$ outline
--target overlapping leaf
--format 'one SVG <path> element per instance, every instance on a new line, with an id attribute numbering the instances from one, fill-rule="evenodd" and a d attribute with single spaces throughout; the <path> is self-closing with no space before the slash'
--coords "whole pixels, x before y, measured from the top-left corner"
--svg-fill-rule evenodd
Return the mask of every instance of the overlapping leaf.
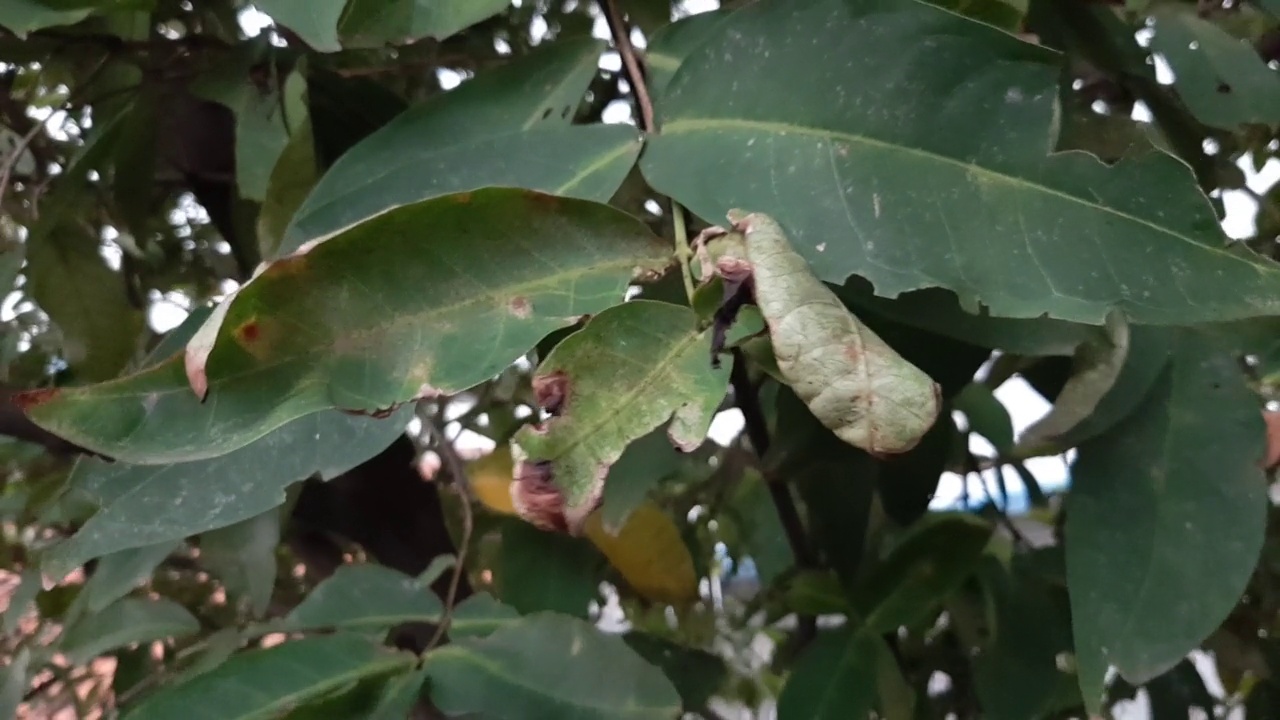
<path id="1" fill-rule="evenodd" d="M 286 618 L 286 625 L 293 628 L 321 628 L 325 627 L 356 628 L 362 627 L 387 628 L 403 622 L 429 622 L 439 620 L 444 607 L 428 585 L 397 571 L 380 565 L 365 563 L 354 565 L 344 565 L 314 589 Z"/>
<path id="2" fill-rule="evenodd" d="M 620 186 L 641 148 L 634 127 L 614 125 L 569 125 L 596 67 L 603 44 L 589 40 L 557 42 L 511 65 L 488 73 L 405 113 L 351 149 L 331 167 L 299 209 L 278 252 L 287 253 L 307 241 L 328 236 L 387 209 L 436 196 L 493 185 L 530 188 L 559 195 L 604 201 Z"/>
<path id="3" fill-rule="evenodd" d="M 696 315 L 687 307 L 638 299 L 609 309 L 594 317 L 586 326 L 557 345 L 538 369 L 534 383 L 546 383 L 555 399 L 554 416 L 539 428 L 524 428 L 515 438 L 518 459 L 525 464 L 548 463 L 550 478 L 563 496 L 563 513 L 571 529 L 580 529 L 585 518 L 598 507 L 607 473 L 629 444 L 674 417 L 667 434 L 674 445 L 688 452 L 702 443 L 727 387 L 728 367 L 712 368 L 708 357 L 709 333 L 698 329 Z"/>
<path id="4" fill-rule="evenodd" d="M 293 419 L 326 408 L 373 412 L 425 395 L 460 391 L 493 376 L 551 331 L 618 302 L 636 271 L 664 267 L 669 252 L 641 222 L 607 206 L 507 189 L 488 189 L 416 203 L 381 215 L 303 253 L 275 262 L 229 300 L 207 364 L 199 347 L 189 347 L 186 369 L 180 356 L 142 372 L 102 384 L 33 394 L 28 400 L 30 418 L 48 430 L 94 450 L 131 462 L 164 463 L 210 458 L 244 446 Z M 203 405 L 192 391 L 185 371 L 209 391 Z"/>
<path id="5" fill-rule="evenodd" d="M 1235 605 L 1254 568 L 1263 540 L 1268 502 L 1261 463 L 1265 439 L 1257 402 L 1230 355 L 1220 353 L 1204 336 L 1185 330 L 1174 344 L 1172 358 L 1137 409 L 1108 432 L 1082 445 L 1073 468 L 1065 532 L 1067 572 L 1080 683 L 1086 703 L 1095 713 L 1100 701 L 1104 674 L 1110 664 L 1132 683 L 1144 682 L 1170 669 L 1215 629 Z"/>
<path id="6" fill-rule="evenodd" d="M 681 698 L 662 672 L 645 662 L 617 636 L 604 634 L 587 622 L 555 614 L 539 613 L 500 628 L 484 639 L 461 641 L 439 648 L 428 656 L 427 665 L 432 703 L 447 715 L 474 714 L 486 717 L 509 717 L 513 708 L 519 708 L 519 717 L 529 720 L 670 720 L 680 714 Z"/>
<path id="7" fill-rule="evenodd" d="M 407 43 L 423 38 L 444 39 L 505 9 L 510 5 L 509 0 L 350 0 L 339 27 L 344 46 L 358 48 Z"/>
<path id="8" fill-rule="evenodd" d="M 275 22 L 289 29 L 315 50 L 322 52 L 335 52 L 342 49 L 338 37 L 338 22 L 347 4 L 347 0 L 255 0 L 257 8 L 272 17 Z"/>
<path id="9" fill-rule="evenodd" d="M 122 715 L 125 720 L 187 720 L 195 707 L 217 708 L 217 717 L 227 720 L 249 720 L 253 718 L 275 717 L 284 711 L 306 701 L 321 697 L 361 679 L 387 674 L 410 667 L 416 660 L 412 654 L 392 651 L 364 638 L 347 634 L 311 637 L 237 655 L 219 666 L 186 682 L 165 686 Z"/>
<path id="10" fill-rule="evenodd" d="M 237 451 L 207 460 L 152 466 L 141 466 L 84 458 L 77 464 L 67 485 L 71 500 L 93 504 L 100 508 L 73 536 L 49 548 L 41 558 L 43 571 L 58 579 L 87 560 L 120 550 L 175 540 L 245 520 L 283 503 L 284 488 L 317 472 L 329 479 L 376 455 L 404 431 L 412 410 L 408 407 L 383 420 L 327 411 L 300 418 Z M 193 413 L 203 409 L 190 401 Z"/>
<path id="11" fill-rule="evenodd" d="M 778 720 L 839 720 L 868 717 L 877 700 L 876 671 L 880 653 L 888 651 L 883 647 L 883 640 L 872 633 L 859 632 L 851 627 L 819 635 L 796 664 L 778 701 Z"/>
<path id="12" fill-rule="evenodd" d="M 659 128 L 640 164 L 651 184 L 707 219 L 718 219 L 733 207 L 764 207 L 782 223 L 793 243 L 827 281 L 841 285 L 851 274 L 863 275 L 886 297 L 932 285 L 952 289 L 970 309 L 981 301 L 994 315 L 1027 318 L 1042 316 L 1100 325 L 1109 310 L 1119 308 L 1136 322 L 1173 324 L 1280 313 L 1280 267 L 1227 249 L 1215 217 L 1185 166 L 1157 152 L 1109 167 L 1083 152 L 1049 155 L 1057 98 L 1057 61 L 1052 52 L 923 3 L 882 0 L 821 0 L 798 7 L 784 0 L 765 0 L 733 13 L 684 62 L 664 94 Z"/>
<path id="13" fill-rule="evenodd" d="M 59 643 L 59 650 L 75 663 L 84 663 L 109 650 L 152 641 L 195 634 L 200 630 L 199 621 L 185 608 L 172 600 L 164 599 L 153 600 L 126 597 L 91 615 L 83 616 L 65 632 Z"/>

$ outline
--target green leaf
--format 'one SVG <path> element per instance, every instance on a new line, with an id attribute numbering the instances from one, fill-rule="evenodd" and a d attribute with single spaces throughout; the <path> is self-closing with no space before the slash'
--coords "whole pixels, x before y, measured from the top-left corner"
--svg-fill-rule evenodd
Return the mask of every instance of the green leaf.
<path id="1" fill-rule="evenodd" d="M 435 650 L 426 659 L 432 703 L 447 715 L 474 713 L 489 718 L 520 718 L 524 720 L 671 720 L 680 714 L 680 696 L 660 671 L 644 661 L 617 636 L 604 633 L 582 620 L 541 612 L 499 629 L 487 638 L 454 643 Z"/>
<path id="2" fill-rule="evenodd" d="M 314 146 L 314 137 L 310 121 L 306 121 L 292 135 L 280 155 L 271 173 L 257 221 L 259 251 L 262 257 L 276 256 L 289 223 L 320 177 Z"/>
<path id="3" fill-rule="evenodd" d="M 660 103 L 662 94 L 684 59 L 688 55 L 710 37 L 714 28 L 731 13 L 727 8 L 699 13 L 664 26 L 652 35 L 644 53 L 645 66 L 648 73 L 648 87 L 655 101 Z"/>
<path id="4" fill-rule="evenodd" d="M 585 619 L 589 610 L 589 603 L 599 598 L 599 569 L 604 560 L 593 546 L 584 539 L 540 530 L 517 518 L 505 518 L 501 526 L 501 543 L 495 569 L 496 583 L 495 591 L 499 599 L 524 614 L 548 610 Z"/>
<path id="5" fill-rule="evenodd" d="M 68 362 L 85 381 L 107 380 L 117 374 L 134 355 L 143 322 L 142 314 L 129 302 L 124 277 L 108 268 L 98 251 L 99 241 L 75 224 L 65 223 L 28 243 L 26 272 L 31 296 L 57 325 L 62 334 L 64 353 Z"/>
<path id="6" fill-rule="evenodd" d="M 312 240 L 325 238 L 388 209 L 447 194 L 490 186 L 522 187 L 577 198 L 606 202 L 620 186 L 642 147 L 635 129 L 624 125 L 573 125 L 569 124 L 596 69 L 603 43 L 586 39 L 551 43 L 517 62 L 488 72 L 405 113 L 352 148 L 331 167 L 299 209 L 278 252 L 285 254 Z"/>
<path id="7" fill-rule="evenodd" d="M 604 485 L 601 510 L 603 524 L 606 531 L 615 534 L 623 527 L 631 513 L 645 501 L 650 491 L 664 479 L 679 470 L 681 457 L 668 439 L 666 427 L 659 428 L 630 443 L 610 469 Z"/>
<path id="8" fill-rule="evenodd" d="M 482 637 L 507 624 L 516 620 L 520 615 L 515 609 L 498 601 L 488 593 L 478 592 L 455 606 L 449 626 L 449 637 L 454 640 L 466 637 Z"/>
<path id="9" fill-rule="evenodd" d="M 290 136 L 305 119 L 304 94 L 306 90 L 306 81 L 300 73 L 295 71 L 278 82 L 283 86 L 267 94 L 260 94 L 248 82 L 238 105 L 232 107 L 237 116 L 236 137 L 236 186 L 242 198 L 261 201 L 266 197 L 273 169 L 290 142 Z"/>
<path id="10" fill-rule="evenodd" d="M 505 10 L 510 4 L 509 0 L 350 0 L 339 27 L 344 47 L 352 48 L 379 47 L 388 44 L 407 44 L 426 37 L 442 40 Z"/>
<path id="11" fill-rule="evenodd" d="M 82 664 L 110 650 L 140 643 L 195 634 L 200 631 L 200 623 L 188 610 L 174 601 L 162 598 L 154 600 L 126 597 L 108 606 L 98 613 L 82 616 L 66 630 L 59 643 L 59 651 L 66 655 L 73 663 Z"/>
<path id="12" fill-rule="evenodd" d="M 632 630 L 623 636 L 624 642 L 648 663 L 663 670 L 679 694 L 685 710 L 695 712 L 705 707 L 711 697 L 719 691 L 728 678 L 728 669 L 723 659 L 709 652 L 684 646 L 656 636 Z"/>
<path id="13" fill-rule="evenodd" d="M 1002 457 L 1012 452 L 1014 442 L 1014 433 L 1011 419 L 1007 410 L 989 387 L 983 383 L 971 382 L 953 400 L 955 409 L 964 413 L 968 421 L 970 429 L 988 440 Z"/>
<path id="14" fill-rule="evenodd" d="M 0 627 L 6 635 L 17 631 L 22 618 L 29 610 L 36 597 L 41 591 L 43 578 L 38 568 L 30 567 L 23 570 L 20 576 L 18 586 L 13 591 L 9 598 Z"/>
<path id="15" fill-rule="evenodd" d="M 428 585 L 421 584 L 416 579 L 381 565 L 364 564 L 340 566 L 332 576 L 322 582 L 287 616 L 286 625 L 292 628 L 320 628 L 329 627 L 352 628 L 387 628 L 405 622 L 438 622 L 443 612 L 443 606 Z"/>
<path id="16" fill-rule="evenodd" d="M 246 652 L 235 656 L 218 667 L 183 683 L 167 686 L 147 697 L 123 716 L 124 720 L 185 720 L 191 716 L 192 708 L 216 708 L 218 720 L 247 720 L 277 716 L 287 709 L 320 697 L 360 680 L 406 669 L 416 661 L 412 654 L 392 651 L 362 637 L 345 634 L 333 634 L 286 642 L 268 649 Z"/>
<path id="17" fill-rule="evenodd" d="M 276 549 L 281 540 L 281 508 L 272 508 L 264 512 L 239 522 L 204 533 L 199 540 L 201 562 L 212 574 L 220 579 L 227 594 L 234 599 L 244 600 L 252 617 L 259 617 L 265 615 L 271 599 L 277 575 Z"/>
<path id="18" fill-rule="evenodd" d="M 1015 33 L 1022 29 L 1022 22 L 1027 11 L 1028 0 L 928 0 L 930 3 L 984 23 Z"/>
<path id="19" fill-rule="evenodd" d="M 1066 510 L 1066 563 L 1080 682 L 1087 708 L 1096 713 L 1102 694 L 1104 673 L 1110 664 L 1132 683 L 1142 683 L 1167 671 L 1210 634 L 1234 607 L 1253 571 L 1263 539 L 1267 513 L 1266 484 L 1261 466 L 1265 435 L 1256 397 L 1244 383 L 1233 358 L 1193 331 L 1181 331 L 1173 344 L 1172 358 L 1137 409 L 1108 432 L 1083 444 L 1071 472 L 1073 483 Z"/>
<path id="20" fill-rule="evenodd" d="M 763 0 L 736 11 L 683 64 L 668 88 L 660 115 L 661 133 L 651 139 L 640 165 L 651 185 L 707 219 L 718 219 L 735 206 L 759 209 L 778 219 L 794 245 L 826 281 L 841 285 L 853 273 L 869 279 L 882 297 L 936 285 L 953 290 L 970 311 L 982 303 L 995 315 L 1019 318 L 1050 317 L 1098 325 L 1116 307 L 1138 323 L 1180 324 L 1280 313 L 1280 267 L 1228 248 L 1213 211 L 1182 162 L 1157 152 L 1110 166 L 1079 152 L 1049 155 L 1057 103 L 1058 59 L 1052 52 L 929 5 L 888 0 L 816 0 L 799 9 L 784 0 Z M 840 68 L 840 72 L 814 73 L 816 67 Z"/>
<path id="21" fill-rule="evenodd" d="M 607 473 L 629 444 L 674 417 L 666 432 L 670 442 L 687 453 L 701 445 L 727 388 L 728 367 L 712 368 L 709 358 L 710 335 L 699 329 L 696 316 L 690 308 L 653 301 L 637 300 L 604 310 L 554 348 L 539 367 L 532 382 L 545 385 L 547 394 L 554 397 L 553 417 L 539 426 L 523 428 L 515 437 L 513 451 L 520 462 L 515 473 L 520 477 L 523 465 L 550 463 L 549 476 L 563 495 L 563 517 L 572 531 L 579 530 L 587 515 L 599 506 Z M 520 484 L 513 495 L 519 510 L 521 505 Z"/>
<path id="22" fill-rule="evenodd" d="M 365 720 L 404 720 L 409 717 L 423 690 L 427 677 L 427 672 L 424 668 L 415 671 L 401 674 L 388 680 L 382 689 L 380 698 L 370 714 L 363 716 Z"/>
<path id="23" fill-rule="evenodd" d="M 869 632 L 891 632 L 902 626 L 912 626 L 922 621 L 945 600 L 949 594 L 974 572 L 994 530 L 990 523 L 975 516 L 957 512 L 930 514 L 913 525 L 859 587 L 858 607 L 865 616 L 865 625 Z"/>
<path id="24" fill-rule="evenodd" d="M 18 718 L 17 710 L 28 687 L 27 674 L 31 658 L 31 648 L 24 647 L 14 654 L 6 665 L 0 669 L 0 717 Z"/>
<path id="25" fill-rule="evenodd" d="M 341 474 L 380 452 L 402 433 L 413 409 L 405 408 L 389 418 L 378 420 L 330 411 L 299 418 L 240 450 L 208 460 L 157 466 L 141 466 L 84 458 L 77 463 L 68 482 L 68 496 L 101 508 L 72 537 L 49 548 L 41 557 L 42 570 L 58 579 L 86 561 L 112 552 L 174 540 L 246 520 L 284 503 L 284 487 L 319 472 L 325 480 Z"/>
<path id="26" fill-rule="evenodd" d="M 314 50 L 321 52 L 335 52 L 342 49 L 338 39 L 338 23 L 347 0 L 255 0 L 256 7 L 271 17 L 277 24 L 286 27 L 297 35 Z"/>
<path id="27" fill-rule="evenodd" d="M 210 458 L 246 445 L 291 420 L 328 407 L 374 413 L 420 396 L 461 391 L 497 374 L 549 332 L 620 301 L 636 270 L 650 271 L 666 264 L 670 252 L 641 222 L 607 206 L 516 190 L 490 189 L 411 204 L 383 214 L 303 253 L 274 262 L 224 304 L 218 338 L 205 364 L 208 330 L 219 327 L 217 312 L 188 348 L 187 366 L 198 387 L 208 381 L 208 394 L 203 405 L 192 391 L 181 358 L 108 383 L 35 393 L 28 398 L 28 416 L 51 432 L 123 461 L 153 464 Z"/>
<path id="28" fill-rule="evenodd" d="M 1234 130 L 1245 124 L 1256 124 L 1275 127 L 1280 116 L 1280 74 L 1268 66 L 1248 41 L 1233 37 L 1213 23 L 1199 17 L 1189 8 L 1168 6 L 1155 8 L 1153 14 L 1155 34 L 1151 40 L 1151 49 L 1165 57 L 1174 74 L 1174 87 L 1193 114 L 1207 125 Z"/>
<path id="29" fill-rule="evenodd" d="M 874 635 L 847 627 L 839 630 L 820 633 L 801 657 L 792 671 L 778 700 L 778 720 L 840 720 L 869 717 L 877 697 L 876 672 L 878 654 L 883 641 Z"/>
<path id="30" fill-rule="evenodd" d="M 55 9 L 38 0 L 5 0 L 0 6 L 0 25 L 10 31 L 22 41 L 31 32 L 50 27 L 75 24 L 85 19 L 94 11 L 88 7 L 69 9 Z"/>
<path id="31" fill-rule="evenodd" d="M 794 564 L 794 559 L 786 538 L 786 531 L 782 525 L 766 484 L 767 480 L 754 469 L 748 468 L 743 474 L 724 511 L 736 530 L 741 543 L 741 550 L 750 557 L 756 567 L 758 578 L 762 586 L 771 585 L 780 575 Z M 728 524 L 722 519 L 721 524 Z"/>
<path id="32" fill-rule="evenodd" d="M 96 565 L 81 594 L 86 604 L 85 609 L 91 614 L 98 613 L 152 576 L 158 566 L 183 544 L 179 538 L 151 545 L 127 549 L 102 556 Z"/>

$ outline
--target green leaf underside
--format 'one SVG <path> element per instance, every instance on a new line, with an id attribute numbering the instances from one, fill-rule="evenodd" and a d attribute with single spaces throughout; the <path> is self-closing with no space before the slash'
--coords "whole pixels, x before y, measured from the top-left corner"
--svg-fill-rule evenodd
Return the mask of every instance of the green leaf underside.
<path id="1" fill-rule="evenodd" d="M 569 125 L 569 121 L 596 70 L 603 43 L 586 39 L 553 44 L 510 66 L 491 71 L 423 105 L 408 110 L 344 154 L 322 178 L 297 212 L 278 251 L 285 255 L 307 241 L 328 236 L 387 209 L 436 196 L 488 186 L 524 187 L 554 194 L 605 202 L 618 189 L 642 146 L 634 128 L 618 125 Z"/>
<path id="2" fill-rule="evenodd" d="M 392 651 L 362 637 L 344 634 L 311 637 L 284 643 L 268 649 L 251 651 L 234 656 L 219 666 L 186 682 L 166 687 L 152 694 L 123 716 L 124 720 L 189 720 L 195 719 L 245 720 L 275 717 L 282 711 L 341 688 L 360 679 L 389 673 L 411 666 L 415 660 L 414 655 Z"/>
<path id="3" fill-rule="evenodd" d="M 494 188 L 429 200 L 392 210 L 302 253 L 275 262 L 231 299 L 206 367 L 209 393 L 202 407 L 189 387 L 181 356 L 147 371 L 98 385 L 63 390 L 37 399 L 28 414 L 49 431 L 117 459 L 152 464 L 209 458 L 241 447 L 293 419 L 326 408 L 374 413 L 422 395 L 461 391 L 497 374 L 549 332 L 619 302 L 636 270 L 664 267 L 670 252 L 641 222 L 607 206 L 524 191 Z"/>
<path id="4" fill-rule="evenodd" d="M 315 589 L 287 616 L 286 625 L 292 628 L 352 627 L 388 627 L 405 622 L 438 622 L 443 610 L 441 602 L 428 587 L 419 585 L 413 578 L 386 567 L 372 564 L 343 565 Z"/>
<path id="5" fill-rule="evenodd" d="M 1158 152 L 1109 167 L 1085 153 L 1049 154 L 1057 97 L 1057 70 L 1052 52 L 925 4 L 875 0 L 819 0 L 797 9 L 792 2 L 766 0 L 740 10 L 713 29 L 714 36 L 687 58 L 667 89 L 660 127 L 640 163 L 649 182 L 705 218 L 717 219 L 734 207 L 768 207 L 823 279 L 840 285 L 855 272 L 871 281 L 884 297 L 934 285 L 954 290 L 970 308 L 979 300 L 995 315 L 1024 318 L 1041 316 L 1100 325 L 1110 308 L 1120 308 L 1138 323 L 1179 324 L 1280 312 L 1280 267 L 1228 251 L 1214 215 L 1184 165 Z M 813 79 L 798 88 L 797 73 Z M 1140 197 L 1131 191 L 1137 185 L 1150 189 Z"/>
<path id="6" fill-rule="evenodd" d="M 518 708 L 522 720 L 669 720 L 679 715 L 681 700 L 673 686 L 659 670 L 643 660 L 617 636 L 603 633 L 588 623 L 556 614 L 539 613 L 498 629 L 486 639 L 452 643 L 433 652 L 426 661 L 432 702 L 450 717 L 470 712 L 483 717 L 512 717 L 511 708 Z"/>
<path id="7" fill-rule="evenodd" d="M 68 481 L 68 494 L 101 508 L 70 538 L 49 548 L 41 557 L 42 570 L 58 579 L 86 561 L 115 551 L 178 539 L 245 520 L 284 502 L 284 487 L 318 472 L 325 479 L 337 476 L 382 451 L 403 432 L 413 410 L 407 407 L 382 420 L 327 411 L 300 418 L 239 449 L 212 459 L 166 465 L 144 466 L 86 458 L 79 461 Z M 198 434 L 190 447 L 200 449 Z M 192 401 L 189 391 L 182 398 Z"/>
<path id="8" fill-rule="evenodd" d="M 671 442 L 687 451 L 701 444 L 727 388 L 728 366 L 711 367 L 709 333 L 699 330 L 695 313 L 687 307 L 653 301 L 637 300 L 607 309 L 554 348 L 536 372 L 541 378 L 562 372 L 566 382 L 565 401 L 559 415 L 548 420 L 540 429 L 526 428 L 516 435 L 516 443 L 529 461 L 553 461 L 552 479 L 564 494 L 567 515 L 575 516 L 595 508 L 605 475 L 629 444 L 675 416 L 667 432 Z"/>
<path id="9" fill-rule="evenodd" d="M 1199 334 L 1184 330 L 1174 343 L 1172 359 L 1138 408 L 1109 432 L 1082 445 L 1072 470 L 1073 484 L 1065 525 L 1067 574 L 1081 686 L 1087 704 L 1096 709 L 1107 665 L 1114 665 L 1131 683 L 1143 683 L 1168 670 L 1207 637 L 1233 608 L 1255 567 L 1266 524 L 1266 487 L 1259 460 L 1263 455 L 1264 432 L 1256 401 L 1230 356 L 1221 354 Z"/>

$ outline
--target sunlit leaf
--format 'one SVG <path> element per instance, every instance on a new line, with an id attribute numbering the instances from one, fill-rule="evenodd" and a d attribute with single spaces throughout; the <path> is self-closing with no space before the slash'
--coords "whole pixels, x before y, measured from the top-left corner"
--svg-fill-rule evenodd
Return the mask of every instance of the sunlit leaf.
<path id="1" fill-rule="evenodd" d="M 498 601 L 488 593 L 478 592 L 457 605 L 453 610 L 449 630 L 450 637 L 454 639 L 465 637 L 482 637 L 507 624 L 516 620 L 520 615 L 515 609 Z"/>

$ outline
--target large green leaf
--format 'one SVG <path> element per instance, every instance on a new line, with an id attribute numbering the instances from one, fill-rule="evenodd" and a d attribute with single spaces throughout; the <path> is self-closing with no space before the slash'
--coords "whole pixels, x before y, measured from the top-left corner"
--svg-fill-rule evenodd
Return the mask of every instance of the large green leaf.
<path id="1" fill-rule="evenodd" d="M 659 670 L 645 662 L 616 635 L 606 635 L 585 621 L 548 613 L 539 613 L 498 629 L 485 639 L 462 641 L 442 647 L 427 656 L 431 701 L 449 716 L 471 713 L 496 720 L 671 720 L 679 715 L 681 700 L 673 686 Z"/>
<path id="2" fill-rule="evenodd" d="M 598 507 L 608 472 L 630 443 L 673 418 L 666 432 L 672 444 L 688 452 L 703 443 L 713 417 L 727 390 L 728 367 L 712 368 L 709 355 L 710 335 L 699 328 L 695 313 L 687 307 L 647 300 L 637 300 L 607 309 L 555 347 L 539 367 L 534 379 L 535 387 L 545 385 L 555 407 L 548 407 L 554 416 L 541 425 L 522 429 L 514 439 L 517 456 L 523 464 L 549 463 L 549 477 L 563 495 L 563 513 L 570 528 L 576 531 L 587 515 Z"/>
<path id="3" fill-rule="evenodd" d="M 505 518 L 501 525 L 501 542 L 495 565 L 496 584 L 495 591 L 500 600 L 523 614 L 548 611 L 585 618 L 589 612 L 589 603 L 599 600 L 600 571 L 604 560 L 593 545 L 585 539 L 540 530 L 528 523 L 514 518 Z"/>
<path id="4" fill-rule="evenodd" d="M 94 614 L 82 616 L 66 630 L 59 643 L 59 650 L 75 663 L 84 663 L 110 650 L 140 643 L 195 634 L 200 630 L 199 621 L 185 608 L 172 600 L 164 599 L 153 600 L 127 597 L 123 598 Z"/>
<path id="5" fill-rule="evenodd" d="M 519 613 L 513 608 L 498 601 L 490 594 L 483 592 L 478 592 L 454 607 L 449 628 L 449 635 L 451 639 L 466 637 L 486 636 L 495 630 L 519 618 Z"/>
<path id="6" fill-rule="evenodd" d="M 313 49 L 322 52 L 335 52 L 342 49 L 338 39 L 338 22 L 347 3 L 346 0 L 255 0 L 256 7 L 261 11 L 271 16 L 274 21 L 292 31 Z"/>
<path id="7" fill-rule="evenodd" d="M 237 451 L 207 460 L 156 466 L 141 466 L 81 458 L 68 482 L 68 499 L 97 505 L 100 509 L 70 538 L 50 547 L 41 558 L 43 571 L 58 578 L 90 559 L 120 550 L 174 540 L 237 523 L 283 503 L 284 488 L 315 473 L 330 479 L 374 456 L 401 434 L 413 410 L 407 407 L 386 419 L 380 420 L 327 411 L 300 418 Z"/>
<path id="8" fill-rule="evenodd" d="M 1082 445 L 1072 471 L 1073 485 L 1066 512 L 1066 562 L 1080 683 L 1086 703 L 1096 713 L 1108 664 L 1133 683 L 1142 683 L 1168 670 L 1217 628 L 1235 604 L 1253 571 L 1263 539 L 1267 510 L 1266 484 L 1260 464 L 1264 449 L 1264 432 L 1257 401 L 1231 356 L 1220 352 L 1199 333 L 1184 330 L 1173 344 L 1173 357 L 1136 410 L 1106 433 Z"/>
<path id="9" fill-rule="evenodd" d="M 403 44 L 427 37 L 443 39 L 502 11 L 510 5 L 510 0 L 350 0 L 339 27 L 344 46 L 351 48 L 376 47 L 386 44 Z"/>
<path id="10" fill-rule="evenodd" d="M 362 679 L 391 673 L 411 666 L 416 660 L 412 654 L 392 651 L 364 638 L 347 634 L 333 634 L 286 642 L 268 649 L 246 652 L 233 657 L 221 665 L 186 682 L 168 686 L 152 694 L 122 716 L 127 720 L 188 720 L 194 708 L 209 708 L 221 720 L 252 720 L 275 717 L 290 708 L 325 695 Z"/>
<path id="11" fill-rule="evenodd" d="M 555 194 L 601 201 L 608 200 L 623 181 L 641 147 L 635 128 L 623 125 L 569 125 L 597 65 L 603 44 L 588 39 L 552 43 L 518 62 L 489 72 L 406 112 L 352 148 L 331 167 L 299 209 L 278 252 L 287 253 L 307 241 L 325 237 L 390 208 L 441 195 L 488 186 L 526 187 Z"/>
<path id="12" fill-rule="evenodd" d="M 619 302 L 637 270 L 648 272 L 666 265 L 669 252 L 640 221 L 604 205 L 508 189 L 488 189 L 425 201 L 393 210 L 302 253 L 273 263 L 220 308 L 224 317 L 206 367 L 200 334 L 188 347 L 187 368 L 198 389 L 207 380 L 208 393 L 203 406 L 189 387 L 181 358 L 105 384 L 34 393 L 27 398 L 29 415 L 38 425 L 84 446 L 130 462 L 163 463 L 209 458 L 243 446 L 294 419 L 327 407 L 373 413 L 420 396 L 460 391 L 495 375 L 551 331 Z M 218 326 L 219 312 L 200 333 Z"/>
<path id="13" fill-rule="evenodd" d="M 1248 41 L 1233 37 L 1213 23 L 1196 15 L 1193 8 L 1169 5 L 1156 8 L 1153 14 L 1155 34 L 1151 41 L 1151 49 L 1165 57 L 1174 74 L 1174 86 L 1193 114 L 1207 125 L 1228 129 L 1236 129 L 1245 124 L 1260 124 L 1274 127 L 1280 120 L 1280 74 L 1268 66 Z"/>
<path id="14" fill-rule="evenodd" d="M 842 720 L 868 717 L 877 699 L 876 669 L 880 647 L 884 642 L 872 633 L 859 632 L 851 627 L 820 634 L 796 664 L 778 700 L 778 720 Z"/>
<path id="15" fill-rule="evenodd" d="M 730 14 L 730 10 L 722 9 L 708 12 L 699 13 L 664 26 L 653 34 L 645 50 L 644 58 L 648 76 L 648 87 L 654 98 L 658 100 L 685 57 L 705 41 L 717 24 Z"/>
<path id="16" fill-rule="evenodd" d="M 1111 308 L 1120 308 L 1137 322 L 1177 324 L 1280 312 L 1280 267 L 1228 249 L 1215 216 L 1184 165 L 1157 152 L 1109 167 L 1083 152 L 1050 155 L 1057 101 L 1058 61 L 1053 52 L 923 3 L 888 0 L 818 0 L 798 6 L 785 0 L 763 0 L 738 11 L 709 31 L 714 35 L 687 58 L 665 92 L 659 128 L 640 164 L 650 183 L 706 219 L 717 220 L 734 207 L 750 207 L 778 218 L 795 246 L 827 282 L 842 284 L 851 273 L 865 276 L 884 297 L 935 285 L 952 289 L 971 310 L 980 302 L 995 315 L 1024 318 L 1044 316 L 1099 325 Z"/>
<path id="17" fill-rule="evenodd" d="M 6 28 L 20 39 L 24 39 L 31 32 L 45 28 L 78 23 L 92 13 L 92 8 L 85 7 L 79 8 L 59 9 L 51 7 L 40 0 L 7 0 L 0 4 L 0 27 Z"/>
<path id="18" fill-rule="evenodd" d="M 346 628 L 386 628 L 405 622 L 437 622 L 444 609 L 429 585 L 385 566 L 365 563 L 357 565 L 343 565 L 330 577 L 317 586 L 287 617 L 285 622 L 288 627 L 305 628 L 339 627 Z"/>

